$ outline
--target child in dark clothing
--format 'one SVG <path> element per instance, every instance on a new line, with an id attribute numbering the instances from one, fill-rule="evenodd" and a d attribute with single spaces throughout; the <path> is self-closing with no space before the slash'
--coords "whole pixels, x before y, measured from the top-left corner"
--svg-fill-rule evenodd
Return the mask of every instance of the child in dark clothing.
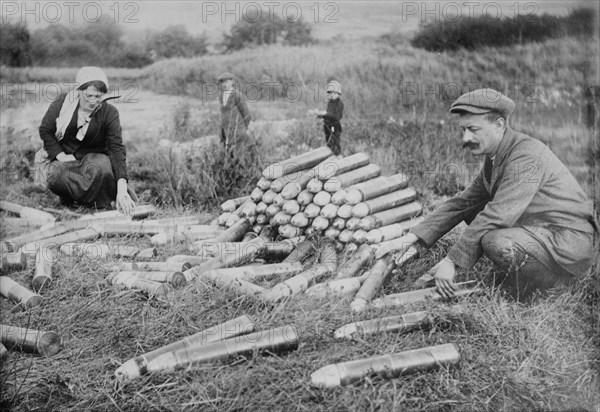
<path id="1" fill-rule="evenodd" d="M 341 87 L 338 81 L 331 81 L 328 85 L 327 89 L 328 99 L 327 110 L 318 114 L 317 117 L 323 119 L 325 137 L 327 146 L 332 150 L 333 154 L 340 155 L 341 151 L 340 136 L 341 136 L 342 128 L 340 121 L 342 119 L 344 106 L 341 100 Z"/>

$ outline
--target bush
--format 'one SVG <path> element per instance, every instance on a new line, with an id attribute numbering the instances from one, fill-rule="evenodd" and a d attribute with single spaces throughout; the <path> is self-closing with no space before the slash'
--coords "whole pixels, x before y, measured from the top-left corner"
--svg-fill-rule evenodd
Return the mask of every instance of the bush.
<path id="1" fill-rule="evenodd" d="M 265 16 L 264 14 L 256 21 L 251 21 L 243 20 L 232 26 L 230 34 L 225 34 L 222 45 L 227 53 L 245 48 L 279 43 L 281 44 L 298 46 L 310 44 L 314 41 L 312 34 L 312 27 L 301 19 L 297 21 L 284 20 L 276 16 Z"/>
<path id="2" fill-rule="evenodd" d="M 425 23 L 411 41 L 412 46 L 432 51 L 456 50 L 462 48 L 470 50 L 476 49 L 486 46 L 497 47 L 530 42 L 539 42 L 551 38 L 563 37 L 568 35 L 581 36 L 594 36 L 594 21 L 597 17 L 594 9 L 581 8 L 574 11 L 568 16 L 564 17 L 553 16 L 545 14 L 539 15 L 517 16 L 513 18 L 498 20 L 493 20 L 485 16 L 474 18 L 463 17 L 450 21 Z"/>

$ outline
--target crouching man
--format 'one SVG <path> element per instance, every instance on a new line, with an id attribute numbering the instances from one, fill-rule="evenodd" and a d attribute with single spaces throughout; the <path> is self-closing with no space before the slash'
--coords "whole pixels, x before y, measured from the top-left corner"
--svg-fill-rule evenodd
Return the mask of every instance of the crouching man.
<path id="1" fill-rule="evenodd" d="M 418 240 L 428 248 L 463 220 L 468 226 L 446 256 L 430 270 L 440 295 L 451 297 L 456 289 L 454 282 L 456 266 L 469 270 L 484 253 L 506 276 L 502 285 L 520 301 L 531 297 L 533 292 L 563 287 L 588 273 L 592 265 L 598 229 L 591 202 L 575 179 L 562 162 L 540 141 L 511 129 L 507 123 L 515 105 L 513 100 L 492 89 L 480 89 L 460 96 L 452 105 L 449 112 L 459 114 L 459 125 L 462 131 L 462 146 L 475 155 L 485 156 L 484 166 L 470 186 L 461 193 L 439 206 L 405 236 L 406 242 L 401 253 Z"/>

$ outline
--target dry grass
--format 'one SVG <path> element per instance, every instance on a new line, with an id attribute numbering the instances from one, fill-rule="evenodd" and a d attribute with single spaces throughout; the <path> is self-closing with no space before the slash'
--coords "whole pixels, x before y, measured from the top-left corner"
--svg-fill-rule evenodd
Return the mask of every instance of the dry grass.
<path id="1" fill-rule="evenodd" d="M 465 316 L 448 316 L 445 302 L 406 308 L 370 310 L 357 316 L 351 312 L 348 298 L 312 298 L 301 296 L 275 306 L 200 282 L 176 291 L 174 298 L 165 303 L 136 292 L 115 290 L 106 280 L 107 271 L 103 262 L 62 257 L 55 267 L 55 280 L 44 293 L 44 304 L 25 313 L 2 297 L 0 307 L 3 323 L 57 331 L 63 336 L 64 348 L 58 355 L 48 359 L 12 351 L 0 375 L 2 408 L 21 411 L 144 410 L 416 410 L 443 411 L 600 410 L 600 339 L 598 317 L 600 310 L 599 256 L 592 274 L 561 295 L 542 297 L 527 305 L 510 300 L 494 286 L 495 271 L 484 258 L 470 272 L 459 271 L 459 280 L 478 279 L 485 285 L 485 294 L 464 300 Z M 457 127 L 442 101 L 424 110 L 396 101 L 389 81 L 400 72 L 384 71 L 401 64 L 406 79 L 473 79 L 483 71 L 509 83 L 522 74 L 541 80 L 545 101 L 525 106 L 513 119 L 513 126 L 545 141 L 569 167 L 591 196 L 599 196 L 591 177 L 599 169 L 588 149 L 593 135 L 581 125 L 576 105 L 578 80 L 568 68 L 585 55 L 585 49 L 565 40 L 507 50 L 487 50 L 484 57 L 468 54 L 434 56 L 417 50 L 358 43 L 354 54 L 344 50 L 321 66 L 320 58 L 330 51 L 324 46 L 311 50 L 266 49 L 253 56 L 244 53 L 173 65 L 172 76 L 201 68 L 212 76 L 213 70 L 235 67 L 243 61 L 249 80 L 261 75 L 264 61 L 273 61 L 273 73 L 294 80 L 298 75 L 290 66 L 318 81 L 335 72 L 345 74 L 347 112 L 342 139 L 345 154 L 364 151 L 388 174 L 404 170 L 428 207 L 457 191 L 473 177 L 447 165 L 478 162 L 464 155 L 454 142 Z M 297 329 L 301 340 L 298 350 L 285 354 L 238 357 L 170 374 L 149 376 L 119 389 L 111 377 L 118 366 L 130 358 L 244 313 L 256 318 L 259 329 L 290 324 Z M 453 341 L 461 347 L 461 366 L 389 379 L 373 376 L 349 386 L 329 391 L 310 386 L 310 373 L 333 362 L 398 351 Z M 176 116 L 160 107 L 173 107 L 181 97 L 159 95 L 143 90 L 139 104 L 120 104 L 121 118 L 131 126 L 126 140 L 133 160 L 142 159 L 165 137 L 185 143 L 210 132 L 209 124 L 217 114 L 215 101 L 188 100 L 191 109 L 199 109 L 174 136 Z M 250 106 L 261 124 L 262 161 L 266 163 L 321 145 L 323 137 L 318 122 L 303 115 L 313 103 L 260 102 Z M 402 335 L 393 333 L 347 342 L 333 339 L 333 331 L 347 322 L 426 309 L 431 309 L 439 320 L 436 327 Z M 35 127 L 47 105 L 25 105 L 2 117 L 2 156 L 9 149 L 22 152 L 37 145 Z M 394 276 L 383 292 L 391 293 L 414 288 L 413 282 L 444 255 L 459 233 L 457 229 Z M 36 190 L 26 178 L 8 180 L 3 197 L 27 205 L 57 207 L 55 197 Z M 383 56 L 377 73 L 360 58 L 351 68 L 344 56 L 358 55 L 361 46 L 365 56 Z M 184 251 L 183 244 L 160 247 L 158 261 Z M 161 216 L 198 213 L 199 207 L 184 205 L 180 210 L 162 208 Z M 141 247 L 150 245 L 147 237 L 129 237 L 101 241 L 129 243 Z M 155 90 L 169 91 L 165 82 L 170 81 L 165 69 L 152 80 Z M 9 274 L 23 284 L 31 283 L 32 269 Z M 554 102 L 551 98 L 553 89 L 573 91 Z M 15 233 L 2 224 L 1 237 Z M 215 213 L 203 213 L 202 220 L 207 223 Z M 287 120 L 285 127 L 275 128 L 273 122 Z M 382 89 L 382 103 L 373 103 Z M 505 62 L 514 61 L 519 63 L 517 70 Z M 515 70 L 512 78 L 506 70 Z"/>

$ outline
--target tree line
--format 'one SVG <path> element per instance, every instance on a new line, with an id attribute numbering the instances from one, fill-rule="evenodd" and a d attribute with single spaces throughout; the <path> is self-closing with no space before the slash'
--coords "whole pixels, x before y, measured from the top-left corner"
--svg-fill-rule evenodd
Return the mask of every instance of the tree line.
<path id="1" fill-rule="evenodd" d="M 573 10 L 568 16 L 557 16 L 545 14 L 537 15 L 522 15 L 511 18 L 495 19 L 485 16 L 474 18 L 462 16 L 450 21 L 424 23 L 411 41 L 411 44 L 415 47 L 437 52 L 462 49 L 472 50 L 483 47 L 497 47 L 543 41 L 547 39 L 568 36 L 593 36 L 598 17 L 595 10 L 591 8 L 580 8 Z"/>
<path id="2" fill-rule="evenodd" d="M 173 25 L 161 31 L 150 31 L 144 36 L 134 40 L 126 40 L 127 33 L 108 17 L 84 26 L 68 26 L 56 24 L 31 32 L 25 24 L 7 21 L 0 26 L 0 65 L 15 67 L 33 66 L 72 67 L 90 64 L 108 67 L 122 67 L 133 68 L 146 66 L 157 60 L 176 57 L 186 58 L 200 56 L 208 53 L 211 46 L 216 53 L 226 53 L 245 48 L 271 44 L 298 45 L 313 44 L 312 27 L 302 20 L 293 21 L 279 18 L 265 17 L 253 22 L 241 21 L 232 26 L 229 34 L 225 34 L 221 42 L 210 45 L 206 35 L 191 35 L 183 25 Z"/>

